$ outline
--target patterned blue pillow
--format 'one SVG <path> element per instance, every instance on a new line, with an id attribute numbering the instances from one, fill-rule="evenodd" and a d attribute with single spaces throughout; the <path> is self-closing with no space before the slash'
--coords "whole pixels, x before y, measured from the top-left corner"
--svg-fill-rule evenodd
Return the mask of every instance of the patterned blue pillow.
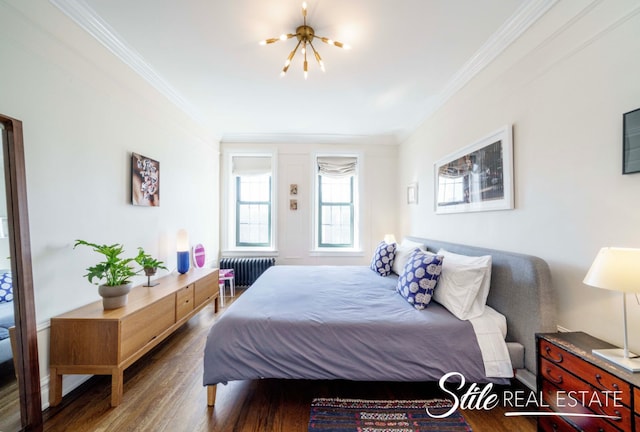
<path id="1" fill-rule="evenodd" d="M 13 301 L 12 278 L 11 272 L 5 271 L 7 272 L 0 273 L 0 303 L 5 302 L 9 302 Z"/>
<path id="2" fill-rule="evenodd" d="M 410 255 L 396 286 L 396 291 L 417 309 L 425 309 L 430 302 L 435 288 L 442 270 L 443 256 L 426 253 L 417 249 Z"/>
<path id="3" fill-rule="evenodd" d="M 388 244 L 386 242 L 382 241 L 378 246 L 373 256 L 371 261 L 370 268 L 382 276 L 387 276 L 392 273 L 392 267 L 395 256 L 396 243 Z"/>

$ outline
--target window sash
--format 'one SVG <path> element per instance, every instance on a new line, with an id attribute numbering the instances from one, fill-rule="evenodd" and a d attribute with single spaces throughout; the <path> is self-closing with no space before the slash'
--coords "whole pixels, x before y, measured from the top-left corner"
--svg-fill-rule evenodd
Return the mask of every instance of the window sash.
<path id="1" fill-rule="evenodd" d="M 269 200 L 265 201 L 242 201 L 241 198 L 242 194 L 241 185 L 242 183 L 241 176 L 236 176 L 236 208 L 235 221 L 236 247 L 269 247 L 272 243 L 272 224 L 271 199 L 272 193 L 271 183 L 272 179 L 269 175 Z M 251 226 L 258 226 L 258 230 L 261 224 L 259 220 L 257 221 L 251 221 L 248 223 L 241 223 L 241 216 L 243 207 L 247 207 L 252 206 L 266 207 L 267 219 L 267 242 L 252 242 L 242 241 L 241 238 L 246 231 L 240 229 L 244 226 L 245 229 L 251 229 Z"/>
<path id="2" fill-rule="evenodd" d="M 322 185 L 323 175 L 319 174 L 318 177 L 318 247 L 329 248 L 349 248 L 354 246 L 355 217 L 354 194 L 354 176 L 350 176 L 349 189 L 350 201 L 338 202 L 334 201 L 328 202 L 324 202 L 322 192 L 323 189 Z M 323 228 L 336 226 L 343 227 L 343 224 L 325 224 L 324 217 L 324 210 L 328 208 L 339 208 L 342 207 L 347 207 L 349 211 L 349 243 L 330 243 L 327 239 Z"/>

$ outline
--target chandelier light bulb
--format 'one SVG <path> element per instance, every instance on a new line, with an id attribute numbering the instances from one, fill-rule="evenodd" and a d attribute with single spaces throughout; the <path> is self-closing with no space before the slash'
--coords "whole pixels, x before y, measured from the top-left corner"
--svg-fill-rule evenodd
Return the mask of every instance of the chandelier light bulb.
<path id="1" fill-rule="evenodd" d="M 284 34 L 280 35 L 279 39 L 283 41 L 288 39 L 288 38 L 287 34 L 282 33 Z"/>

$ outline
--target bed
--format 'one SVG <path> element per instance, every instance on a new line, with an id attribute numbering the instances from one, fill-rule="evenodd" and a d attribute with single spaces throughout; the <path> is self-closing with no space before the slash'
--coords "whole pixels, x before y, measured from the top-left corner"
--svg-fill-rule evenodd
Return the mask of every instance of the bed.
<path id="1" fill-rule="evenodd" d="M 495 331 L 482 331 L 499 327 L 500 316 L 506 323 L 506 328 L 498 329 L 506 338 L 506 351 L 518 378 L 532 388 L 535 384 L 535 332 L 555 331 L 555 320 L 548 265 L 542 260 L 535 257 L 432 240 L 411 238 L 435 252 L 443 248 L 455 253 L 473 256 L 492 255 L 491 284 L 487 304 L 497 314 L 461 321 L 436 302 L 431 302 L 426 310 L 415 310 L 395 291 L 398 275 L 382 277 L 365 266 L 274 266 L 264 273 L 253 286 L 230 306 L 210 330 L 205 348 L 203 382 L 208 388 L 208 404 L 214 405 L 216 384 L 237 380 L 271 378 L 298 379 L 343 379 L 359 381 L 436 381 L 449 371 L 461 372 L 469 382 L 508 383 L 509 377 L 500 358 L 498 373 L 489 374 L 486 354 L 477 331 L 495 337 Z"/>
<path id="2" fill-rule="evenodd" d="M 7 270 L 0 270 L 0 365 L 4 366 L 4 364 L 12 360 L 13 356 L 9 334 L 9 329 L 15 325 L 14 310 L 13 295 L 11 273 Z"/>

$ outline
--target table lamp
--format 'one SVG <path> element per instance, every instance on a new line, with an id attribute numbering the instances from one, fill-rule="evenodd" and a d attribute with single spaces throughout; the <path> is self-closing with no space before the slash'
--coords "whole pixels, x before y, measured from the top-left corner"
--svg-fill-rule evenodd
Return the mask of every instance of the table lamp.
<path id="1" fill-rule="evenodd" d="M 592 353 L 633 372 L 640 371 L 640 357 L 628 351 L 627 315 L 626 298 L 627 293 L 635 293 L 640 292 L 640 249 L 605 247 L 600 250 L 589 270 L 583 282 L 588 285 L 600 288 L 618 291 L 622 292 L 623 300 L 624 344 L 624 349 L 609 349 L 593 350 Z"/>
<path id="2" fill-rule="evenodd" d="M 177 271 L 182 274 L 188 272 L 190 264 L 189 243 L 187 230 L 180 229 L 177 234 L 177 240 L 176 244 L 177 248 Z"/>

